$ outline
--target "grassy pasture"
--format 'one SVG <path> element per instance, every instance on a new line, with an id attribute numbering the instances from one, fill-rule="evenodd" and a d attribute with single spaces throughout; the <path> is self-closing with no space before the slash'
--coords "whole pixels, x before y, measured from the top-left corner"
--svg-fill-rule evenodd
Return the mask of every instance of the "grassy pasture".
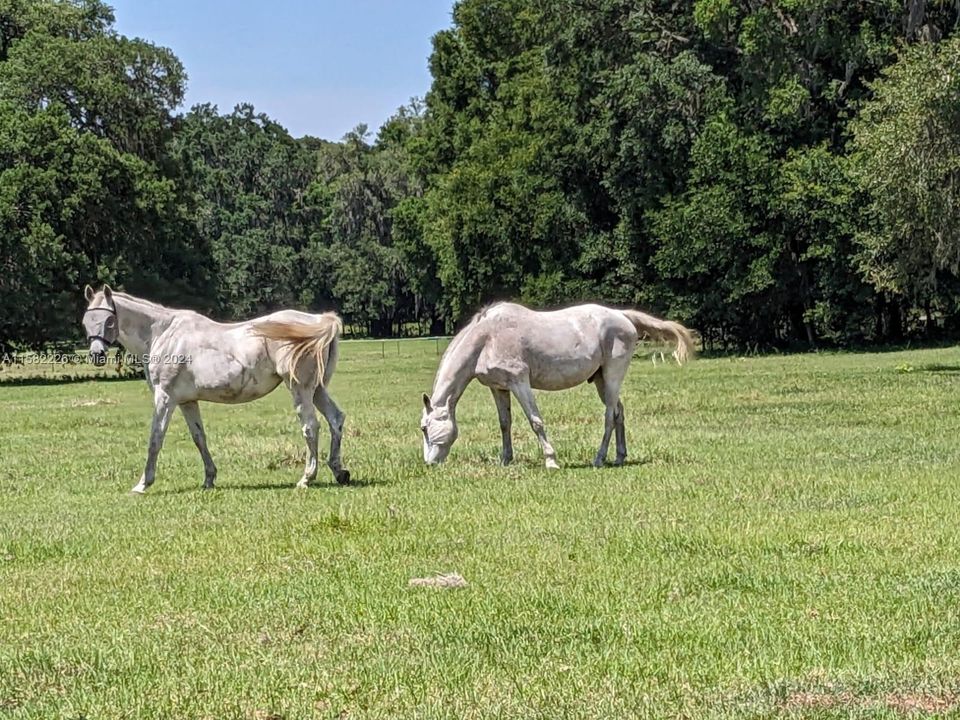
<path id="1" fill-rule="evenodd" d="M 620 469 L 588 467 L 601 433 L 602 409 L 591 386 L 539 398 L 563 470 L 544 471 L 534 438 L 514 403 L 516 465 L 498 467 L 499 432 L 490 392 L 473 384 L 459 407 L 461 436 L 446 467 L 425 468 L 419 455 L 419 394 L 430 387 L 437 360 L 433 344 L 390 345 L 346 343 L 332 392 L 348 415 L 343 457 L 357 484 L 338 488 L 325 473 L 315 489 L 295 491 L 305 453 L 286 391 L 246 406 L 204 406 L 204 419 L 219 472 L 219 490 L 202 492 L 202 466 L 181 419 L 175 418 L 160 460 L 157 483 L 145 498 L 127 494 L 141 472 L 151 404 L 143 381 L 0 385 L 0 718 L 332 718 L 910 717 L 955 714 L 960 705 L 960 350 L 700 360 L 683 369 L 637 360 L 624 387 L 630 464 Z M 458 571 L 470 585 L 454 591 L 408 586 L 410 578 Z"/>

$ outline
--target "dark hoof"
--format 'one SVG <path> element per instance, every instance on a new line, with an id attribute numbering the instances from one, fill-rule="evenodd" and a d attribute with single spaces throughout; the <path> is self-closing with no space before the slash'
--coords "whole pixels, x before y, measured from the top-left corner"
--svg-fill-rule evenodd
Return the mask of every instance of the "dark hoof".
<path id="1" fill-rule="evenodd" d="M 335 478 L 337 483 L 341 485 L 345 485 L 350 483 L 351 476 L 348 470 L 344 469 L 339 471 L 335 473 Z"/>

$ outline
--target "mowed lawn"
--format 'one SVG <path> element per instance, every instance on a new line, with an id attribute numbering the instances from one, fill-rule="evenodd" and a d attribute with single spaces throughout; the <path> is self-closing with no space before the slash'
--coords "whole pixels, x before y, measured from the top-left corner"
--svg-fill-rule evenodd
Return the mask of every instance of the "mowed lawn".
<path id="1" fill-rule="evenodd" d="M 296 491 L 305 449 L 284 389 L 255 404 L 203 407 L 211 449 L 219 468 L 218 490 L 202 492 L 202 466 L 181 418 L 176 416 L 160 459 L 157 483 L 144 498 L 130 495 L 144 458 L 151 403 L 143 381 L 0 386 L 0 718 L 358 718 L 895 717 L 951 714 L 960 706 L 960 349 L 699 360 L 682 369 L 637 358 L 624 385 L 630 464 L 597 470 L 589 466 L 602 431 L 602 410 L 592 386 L 538 397 L 562 470 L 547 471 L 521 411 L 514 402 L 516 465 L 499 468 L 499 429 L 489 391 L 473 384 L 459 406 L 460 437 L 445 467 L 424 467 L 419 444 L 420 393 L 430 388 L 438 360 L 432 343 L 401 344 L 345 343 L 331 392 L 348 415 L 343 455 L 357 483 L 338 488 L 323 467 L 316 488 Z M 469 585 L 459 590 L 409 586 L 409 580 L 449 572 L 461 573 Z"/>

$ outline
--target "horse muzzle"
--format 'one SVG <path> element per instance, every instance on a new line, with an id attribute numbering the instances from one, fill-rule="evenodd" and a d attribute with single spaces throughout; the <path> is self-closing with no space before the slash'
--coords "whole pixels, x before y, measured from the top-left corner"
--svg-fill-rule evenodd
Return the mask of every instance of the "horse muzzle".
<path id="1" fill-rule="evenodd" d="M 106 363 L 107 357 L 107 347 L 101 340 L 95 340 L 91 342 L 89 351 L 90 361 L 97 366 L 102 366 Z"/>
<path id="2" fill-rule="evenodd" d="M 443 463 L 449 454 L 450 448 L 441 446 L 430 446 L 425 443 L 423 457 L 424 455 L 424 460 L 427 465 L 439 465 Z"/>

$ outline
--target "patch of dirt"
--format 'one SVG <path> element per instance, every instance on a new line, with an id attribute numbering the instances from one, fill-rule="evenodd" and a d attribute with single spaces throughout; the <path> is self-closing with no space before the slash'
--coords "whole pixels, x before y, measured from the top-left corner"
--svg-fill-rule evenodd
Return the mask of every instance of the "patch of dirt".
<path id="1" fill-rule="evenodd" d="M 942 694 L 920 693 L 908 693 L 898 692 L 886 695 L 884 699 L 886 707 L 901 713 L 919 713 L 940 715 L 960 708 L 960 696 L 953 692 L 946 692 Z"/>
<path id="2" fill-rule="evenodd" d="M 268 461 L 266 465 L 268 470 L 279 470 L 291 467 L 298 467 L 303 465 L 306 460 L 306 452 L 302 449 L 288 449 L 281 455 L 275 456 Z"/>
<path id="3" fill-rule="evenodd" d="M 782 702 L 782 707 L 789 710 L 800 709 L 814 710 L 819 709 L 830 709 L 854 707 L 857 703 L 857 698 L 848 691 L 837 692 L 825 691 L 796 691 L 789 694 Z"/>
<path id="4" fill-rule="evenodd" d="M 265 710 L 258 709 L 253 711 L 252 716 L 252 720 L 284 720 L 284 718 L 281 714 Z"/>
<path id="5" fill-rule="evenodd" d="M 70 406 L 75 408 L 84 407 L 91 407 L 105 405 L 117 405 L 119 401 L 111 399 L 102 399 L 84 400 L 78 399 L 71 402 Z"/>
<path id="6" fill-rule="evenodd" d="M 960 696 L 957 692 L 945 690 L 941 692 L 899 691 L 886 693 L 882 695 L 859 694 L 843 689 L 826 687 L 817 689 L 792 691 L 778 703 L 780 709 L 789 711 L 818 710 L 874 710 L 889 709 L 899 714 L 940 716 L 960 709 Z"/>
<path id="7" fill-rule="evenodd" d="M 409 582 L 409 586 L 414 587 L 429 587 L 447 589 L 467 588 L 468 583 L 462 576 L 457 573 L 450 573 L 448 574 L 439 574 L 431 577 L 419 578 L 411 578 Z"/>

